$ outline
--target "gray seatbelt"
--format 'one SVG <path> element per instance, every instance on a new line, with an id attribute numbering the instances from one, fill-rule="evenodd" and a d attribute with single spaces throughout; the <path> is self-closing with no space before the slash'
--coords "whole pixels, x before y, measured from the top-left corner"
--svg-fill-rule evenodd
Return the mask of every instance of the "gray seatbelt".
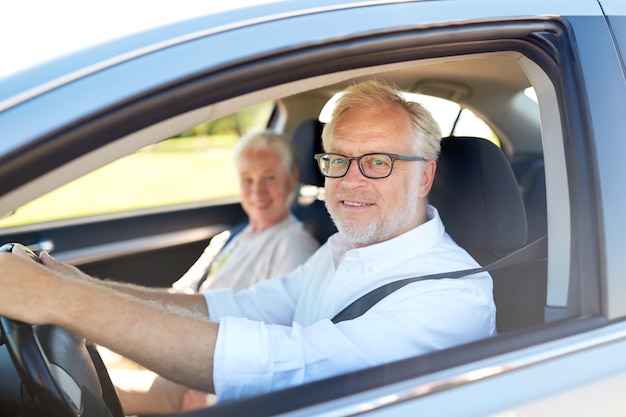
<path id="1" fill-rule="evenodd" d="M 543 236 L 535 241 L 499 259 L 484 267 L 433 274 L 423 276 L 407 278 L 392 282 L 384 285 L 369 292 L 353 302 L 336 315 L 332 320 L 333 323 L 338 323 L 342 321 L 349 320 L 359 317 L 366 312 L 377 303 L 388 295 L 410 283 L 425 280 L 442 279 L 446 278 L 451 279 L 455 279 L 474 274 L 491 271 L 517 265 L 521 265 L 547 257 L 547 236 Z"/>
<path id="2" fill-rule="evenodd" d="M 222 247 L 218 252 L 214 258 L 205 270 L 201 278 L 197 284 L 196 292 L 198 291 L 202 285 L 207 279 L 211 268 L 215 262 L 219 257 L 219 256 L 226 247 L 233 239 L 237 235 L 249 224 L 249 220 L 244 221 L 239 223 L 230 229 L 230 234 Z"/>

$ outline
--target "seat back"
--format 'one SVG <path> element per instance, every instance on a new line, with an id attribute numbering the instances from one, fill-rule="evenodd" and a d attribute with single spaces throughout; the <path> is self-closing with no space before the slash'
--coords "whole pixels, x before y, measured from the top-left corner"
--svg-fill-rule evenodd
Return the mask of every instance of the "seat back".
<path id="1" fill-rule="evenodd" d="M 306 230 L 322 244 L 327 240 L 330 235 L 334 234 L 337 230 L 325 206 L 323 199 L 324 178 L 319 169 L 313 155 L 323 151 L 321 137 L 323 124 L 316 119 L 310 119 L 302 122 L 297 126 L 292 137 L 296 148 L 296 152 L 300 173 L 300 191 L 293 208 L 294 215 L 302 221 Z"/>
<path id="2" fill-rule="evenodd" d="M 442 140 L 441 151 L 432 190 L 429 195 L 429 202 L 437 208 L 447 231 L 455 241 L 469 252 L 480 264 L 485 265 L 514 250 L 523 246 L 527 239 L 527 226 L 525 210 L 517 182 L 509 163 L 502 151 L 494 144 L 486 139 L 471 137 L 450 137 Z"/>
<path id="3" fill-rule="evenodd" d="M 321 136 L 324 124 L 316 119 L 307 119 L 298 124 L 293 133 L 292 139 L 296 148 L 297 161 L 300 169 L 300 183 L 308 185 L 314 185 L 320 187 L 324 187 L 324 178 L 320 171 L 314 158 L 315 154 L 323 152 L 322 141 Z"/>
<path id="4" fill-rule="evenodd" d="M 479 263 L 484 266 L 526 244 L 527 238 L 527 223 L 525 207 L 517 181 L 506 157 L 496 145 L 484 139 L 467 137 L 451 137 L 443 140 L 441 152 L 434 183 L 428 200 L 438 209 L 447 231 L 457 243 L 469 251 Z M 546 302 L 547 264 L 545 258 L 531 263 L 509 267 L 491 272 L 494 284 L 494 298 L 497 308 L 496 325 L 499 333 L 543 323 Z"/>

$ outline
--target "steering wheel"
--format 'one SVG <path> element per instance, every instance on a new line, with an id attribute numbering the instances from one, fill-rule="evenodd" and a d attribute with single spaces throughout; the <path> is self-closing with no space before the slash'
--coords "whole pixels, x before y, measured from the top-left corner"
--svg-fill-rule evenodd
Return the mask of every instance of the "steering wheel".
<path id="1" fill-rule="evenodd" d="M 22 397 L 26 408 L 32 410 L 32 415 L 41 415 L 61 417 L 125 417 L 117 395 L 104 364 L 94 345 L 86 342 L 84 338 L 58 326 L 50 325 L 32 325 L 0 316 L 0 327 L 8 351 L 22 382 Z M 9 243 L 0 247 L 0 252 L 11 252 L 15 244 Z M 41 262 L 35 253 L 28 252 L 34 261 Z"/>

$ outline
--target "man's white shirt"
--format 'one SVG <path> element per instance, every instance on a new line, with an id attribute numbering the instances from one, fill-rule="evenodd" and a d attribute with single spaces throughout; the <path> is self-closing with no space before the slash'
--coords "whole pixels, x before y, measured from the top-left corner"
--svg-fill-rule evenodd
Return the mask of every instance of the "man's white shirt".
<path id="1" fill-rule="evenodd" d="M 335 324 L 330 320 L 353 301 L 372 290 L 385 284 L 399 279 L 474 268 L 479 266 L 468 253 L 457 245 L 447 234 L 435 208 L 427 206 L 428 221 L 416 228 L 391 240 L 361 248 L 352 249 L 340 234 L 335 234 L 304 264 L 289 274 L 271 279 L 236 293 L 226 288 L 204 293 L 212 321 L 220 322 L 214 360 L 214 384 L 219 401 L 244 397 L 280 389 L 465 343 L 495 335 L 495 306 L 492 293 L 492 281 L 488 272 L 457 279 L 426 280 L 410 284 L 386 297 L 359 318 Z"/>

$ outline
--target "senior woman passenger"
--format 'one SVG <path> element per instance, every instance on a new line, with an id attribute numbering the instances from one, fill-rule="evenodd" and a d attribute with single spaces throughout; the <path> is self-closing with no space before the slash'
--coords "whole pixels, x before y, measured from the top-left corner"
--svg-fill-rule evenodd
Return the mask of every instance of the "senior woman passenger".
<path id="1" fill-rule="evenodd" d="M 305 261 L 320 245 L 290 212 L 299 179 L 299 173 L 292 141 L 288 138 L 271 132 L 263 132 L 246 136 L 239 141 L 234 152 L 235 165 L 240 179 L 241 203 L 250 223 L 230 241 L 231 231 L 224 232 L 213 239 L 202 255 L 183 277 L 172 285 L 174 289 L 182 291 L 200 291 L 218 288 L 231 288 L 238 291 L 270 277 L 286 274 Z"/>

